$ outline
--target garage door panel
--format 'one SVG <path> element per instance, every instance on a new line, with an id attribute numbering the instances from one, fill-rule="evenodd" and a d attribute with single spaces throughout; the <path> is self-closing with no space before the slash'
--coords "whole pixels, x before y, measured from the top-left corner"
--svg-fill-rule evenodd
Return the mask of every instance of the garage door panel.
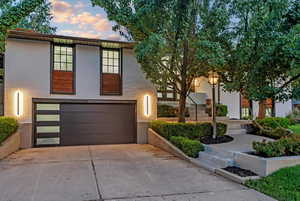
<path id="1" fill-rule="evenodd" d="M 61 145 L 66 145 L 111 144 L 117 144 L 136 143 L 136 133 L 135 104 L 61 104 Z"/>

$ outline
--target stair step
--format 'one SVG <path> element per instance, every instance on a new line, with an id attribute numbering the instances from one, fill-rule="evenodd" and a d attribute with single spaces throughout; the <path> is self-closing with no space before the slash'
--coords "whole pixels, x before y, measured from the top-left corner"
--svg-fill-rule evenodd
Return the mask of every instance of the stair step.
<path id="1" fill-rule="evenodd" d="M 217 156 L 225 158 L 233 159 L 235 155 L 234 152 L 232 152 L 219 148 L 217 148 L 213 146 L 205 145 L 205 151 L 200 153 L 206 153 L 208 154 Z"/>
<path id="2" fill-rule="evenodd" d="M 244 129 L 228 129 L 227 132 L 227 134 L 231 135 L 232 134 L 247 134 L 247 131 Z"/>
<path id="3" fill-rule="evenodd" d="M 199 155 L 198 159 L 201 163 L 206 164 L 215 168 L 223 168 L 228 166 L 232 166 L 234 164 L 234 160 L 233 160 L 229 158 L 225 158 L 215 155 L 203 152 L 200 152 Z"/>

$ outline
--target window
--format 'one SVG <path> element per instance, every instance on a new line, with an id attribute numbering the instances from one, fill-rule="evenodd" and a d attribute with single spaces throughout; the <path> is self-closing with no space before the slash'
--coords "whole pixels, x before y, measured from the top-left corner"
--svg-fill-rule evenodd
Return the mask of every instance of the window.
<path id="1" fill-rule="evenodd" d="M 118 50 L 113 50 L 103 49 L 102 54 L 102 73 L 120 74 L 120 51 Z"/>
<path id="2" fill-rule="evenodd" d="M 101 84 L 100 94 L 103 95 L 122 95 L 122 49 L 107 49 L 103 48 L 105 49 L 101 49 L 101 76 L 100 81 L 101 79 Z"/>
<path id="3" fill-rule="evenodd" d="M 52 45 L 51 54 L 52 64 L 51 85 L 51 89 L 50 93 L 55 94 L 75 94 L 75 54 L 76 56 L 75 51 L 76 50 L 75 46 L 66 44 L 58 44 L 56 43 Z"/>
<path id="4" fill-rule="evenodd" d="M 73 47 L 61 45 L 54 45 L 54 70 L 59 71 L 73 71 Z"/>

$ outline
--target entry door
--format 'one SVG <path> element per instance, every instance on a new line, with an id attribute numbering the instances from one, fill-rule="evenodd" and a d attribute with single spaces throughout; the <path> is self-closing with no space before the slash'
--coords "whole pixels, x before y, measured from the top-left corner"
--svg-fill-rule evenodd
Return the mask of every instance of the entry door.
<path id="1" fill-rule="evenodd" d="M 136 108 L 135 104 L 128 104 L 107 103 L 103 104 L 61 104 L 61 130 L 60 141 L 61 145 L 90 145 L 113 144 L 121 144 L 136 143 Z"/>

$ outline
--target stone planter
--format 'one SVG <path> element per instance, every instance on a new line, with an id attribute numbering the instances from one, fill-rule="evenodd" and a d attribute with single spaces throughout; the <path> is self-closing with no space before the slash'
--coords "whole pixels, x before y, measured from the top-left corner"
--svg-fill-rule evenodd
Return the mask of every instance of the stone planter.
<path id="1" fill-rule="evenodd" d="M 241 168 L 250 170 L 254 172 L 260 176 L 266 176 L 282 168 L 298 165 L 300 164 L 300 156 L 279 157 L 269 158 L 265 158 L 252 155 L 244 153 L 236 153 L 235 158 L 235 162 L 237 166 Z"/>
<path id="2" fill-rule="evenodd" d="M 20 149 L 21 138 L 19 133 L 17 132 L 11 136 L 7 139 L 1 144 L 0 145 L 0 160 L 15 152 Z"/>

